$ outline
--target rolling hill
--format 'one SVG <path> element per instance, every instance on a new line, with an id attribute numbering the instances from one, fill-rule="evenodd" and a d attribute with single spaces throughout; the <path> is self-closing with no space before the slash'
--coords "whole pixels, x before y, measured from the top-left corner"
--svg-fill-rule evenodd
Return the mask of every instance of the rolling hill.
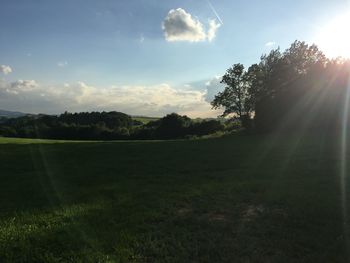
<path id="1" fill-rule="evenodd" d="M 0 109 L 0 117 L 13 118 L 29 115 L 31 115 L 31 114 L 15 111 L 9 111 Z"/>

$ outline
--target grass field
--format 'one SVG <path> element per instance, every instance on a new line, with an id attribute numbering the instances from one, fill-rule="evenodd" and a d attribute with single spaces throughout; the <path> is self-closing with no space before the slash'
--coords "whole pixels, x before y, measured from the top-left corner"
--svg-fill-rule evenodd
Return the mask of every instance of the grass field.
<path id="1" fill-rule="evenodd" d="M 349 252 L 346 216 L 343 212 L 346 207 L 346 196 L 341 193 L 340 167 L 342 162 L 338 139 L 317 136 L 301 138 L 286 137 L 236 136 L 214 139 L 185 141 L 131 142 L 69 142 L 43 141 L 0 138 L 0 262 L 349 262 Z"/>

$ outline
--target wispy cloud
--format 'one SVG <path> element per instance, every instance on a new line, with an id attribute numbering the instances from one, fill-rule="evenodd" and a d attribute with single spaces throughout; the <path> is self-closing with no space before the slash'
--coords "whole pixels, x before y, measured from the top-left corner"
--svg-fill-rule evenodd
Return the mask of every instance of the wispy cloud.
<path id="1" fill-rule="evenodd" d="M 209 6 L 218 20 L 221 24 L 222 25 L 224 25 L 223 21 L 219 15 L 216 10 L 213 6 L 209 0 L 207 0 L 207 2 Z"/>
<path id="2" fill-rule="evenodd" d="M 68 62 L 66 61 L 61 61 L 57 63 L 57 66 L 62 68 L 67 66 L 68 64 Z"/>
<path id="3" fill-rule="evenodd" d="M 12 73 L 12 68 L 10 66 L 6 65 L 0 65 L 0 72 L 6 75 Z"/>
<path id="4" fill-rule="evenodd" d="M 145 41 L 145 38 L 143 34 L 141 34 L 139 38 L 139 42 L 142 43 Z"/>
<path id="5" fill-rule="evenodd" d="M 276 45 L 276 42 L 272 41 L 270 41 L 266 43 L 265 44 L 266 47 L 271 47 Z"/>

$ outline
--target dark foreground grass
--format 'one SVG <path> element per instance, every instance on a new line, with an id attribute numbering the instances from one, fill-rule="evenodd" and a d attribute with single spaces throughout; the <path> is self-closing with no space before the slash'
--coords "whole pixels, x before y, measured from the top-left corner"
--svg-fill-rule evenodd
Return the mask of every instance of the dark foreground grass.
<path id="1" fill-rule="evenodd" d="M 343 213 L 346 207 L 340 185 L 341 150 L 336 137 L 327 139 L 316 136 L 301 139 L 284 136 L 277 138 L 267 138 L 260 136 L 235 136 L 228 138 L 186 141 L 150 142 L 77 143 L 45 141 L 28 141 L 0 139 L 0 262 L 348 262 L 348 246 L 347 223 Z"/>

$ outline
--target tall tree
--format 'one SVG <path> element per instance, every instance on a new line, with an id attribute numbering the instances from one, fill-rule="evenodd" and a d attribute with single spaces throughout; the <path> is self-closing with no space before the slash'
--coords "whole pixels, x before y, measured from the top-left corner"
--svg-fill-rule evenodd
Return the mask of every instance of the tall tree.
<path id="1" fill-rule="evenodd" d="M 221 116 L 226 116 L 232 114 L 239 118 L 242 124 L 248 119 L 250 119 L 252 108 L 251 100 L 249 93 L 249 85 L 246 73 L 242 64 L 235 64 L 227 70 L 225 74 L 222 78 L 221 83 L 226 85 L 224 90 L 216 95 L 214 99 L 211 103 L 214 109 L 224 108 L 224 112 Z"/>

